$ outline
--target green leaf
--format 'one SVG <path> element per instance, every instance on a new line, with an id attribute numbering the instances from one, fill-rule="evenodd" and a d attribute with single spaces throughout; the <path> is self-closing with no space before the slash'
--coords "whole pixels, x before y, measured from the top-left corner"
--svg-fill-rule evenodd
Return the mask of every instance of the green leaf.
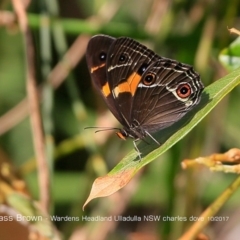
<path id="1" fill-rule="evenodd" d="M 151 37 L 151 35 L 144 31 L 145 30 L 141 27 L 134 26 L 133 28 L 130 24 L 128 24 L 117 22 L 109 22 L 106 24 L 99 24 L 99 22 L 89 22 L 85 20 L 75 19 L 71 19 L 67 18 L 69 19 L 58 19 L 58 21 L 65 32 L 66 33 L 76 35 L 82 34 L 87 34 L 92 35 L 101 33 L 103 34 L 114 35 L 115 37 L 119 36 L 126 36 L 133 37 L 141 39 L 147 39 Z M 38 14 L 28 13 L 28 18 L 30 27 L 33 29 L 39 29 L 41 25 L 41 18 Z M 53 27 L 53 23 L 57 20 L 54 18 L 48 18 L 45 20 L 50 22 L 49 23 L 50 27 Z"/>
<path id="2" fill-rule="evenodd" d="M 84 206 L 94 198 L 107 196 L 117 191 L 126 185 L 139 170 L 144 166 L 154 160 L 170 148 L 187 134 L 220 102 L 223 97 L 227 95 L 230 91 L 240 83 L 240 69 L 238 69 L 210 85 L 204 89 L 201 100 L 198 106 L 197 106 L 182 119 L 172 126 L 153 135 L 162 145 L 159 147 L 150 139 L 145 140 L 151 144 L 149 144 L 142 142 L 138 145 L 142 158 L 140 162 L 137 152 L 135 150 L 131 151 L 128 155 L 105 176 L 96 179 L 94 183 L 89 197 L 84 205 Z"/>
<path id="3" fill-rule="evenodd" d="M 240 37 L 238 37 L 226 48 L 221 51 L 219 55 L 219 60 L 222 64 L 224 66 L 230 71 L 232 71 L 239 67 L 240 67 Z"/>

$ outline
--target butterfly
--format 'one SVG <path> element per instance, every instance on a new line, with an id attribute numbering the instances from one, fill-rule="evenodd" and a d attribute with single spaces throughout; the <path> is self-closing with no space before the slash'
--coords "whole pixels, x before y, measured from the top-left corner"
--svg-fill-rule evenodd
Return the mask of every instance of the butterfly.
<path id="1" fill-rule="evenodd" d="M 118 121 L 122 124 L 123 128 L 119 129 L 116 134 L 122 139 L 130 138 L 134 139 L 134 146 L 137 151 L 141 159 L 141 154 L 136 145 L 136 141 L 143 140 L 148 136 L 160 145 L 159 143 L 151 134 L 159 130 L 166 128 L 178 121 L 188 112 L 199 103 L 204 86 L 198 73 L 194 71 L 192 66 L 170 59 L 162 57 L 138 42 L 130 38 L 126 37 L 115 38 L 105 35 L 96 35 L 91 38 L 87 47 L 86 56 L 88 68 L 91 75 L 92 83 L 101 95 L 109 108 Z"/>

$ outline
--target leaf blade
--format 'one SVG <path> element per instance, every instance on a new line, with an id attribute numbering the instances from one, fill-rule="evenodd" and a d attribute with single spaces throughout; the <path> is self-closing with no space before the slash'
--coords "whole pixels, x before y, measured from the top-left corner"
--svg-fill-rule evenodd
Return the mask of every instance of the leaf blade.
<path id="1" fill-rule="evenodd" d="M 240 67 L 226 76 L 213 83 L 204 89 L 201 100 L 200 104 L 192 111 L 185 117 L 171 127 L 167 129 L 162 130 L 160 134 L 158 132 L 156 135 L 156 139 L 160 142 L 161 138 L 164 142 L 160 147 L 156 148 L 156 146 L 148 145 L 143 142 L 138 145 L 139 149 L 143 154 L 143 158 L 139 162 L 138 155 L 135 150 L 132 151 L 107 174 L 105 180 L 108 178 L 114 178 L 114 176 L 125 178 L 124 171 L 130 171 L 129 177 L 126 182 L 126 179 L 117 179 L 125 183 L 118 187 L 109 185 L 108 187 L 112 188 L 108 195 L 103 196 L 107 196 L 117 191 L 121 188 L 125 186 L 138 171 L 144 166 L 152 161 L 165 152 L 194 128 L 226 95 L 240 83 Z M 93 199 L 89 197 L 84 206 Z M 191 117 L 191 119 L 186 125 L 186 119 Z M 164 132 L 167 136 L 162 136 Z M 93 194 L 91 190 L 91 195 Z"/>

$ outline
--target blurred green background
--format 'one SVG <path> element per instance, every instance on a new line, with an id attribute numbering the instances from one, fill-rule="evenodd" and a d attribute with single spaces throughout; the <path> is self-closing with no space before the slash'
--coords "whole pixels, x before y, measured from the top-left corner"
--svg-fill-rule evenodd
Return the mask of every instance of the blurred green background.
<path id="1" fill-rule="evenodd" d="M 50 215 L 79 217 L 80 221 L 59 221 L 54 223 L 65 239 L 177 239 L 193 223 L 186 221 L 134 221 L 130 222 L 82 221 L 82 216 L 141 216 L 198 216 L 235 178 L 234 174 L 214 173 L 203 167 L 183 171 L 180 165 L 181 160 L 221 152 L 240 145 L 239 102 L 239 88 L 237 88 L 218 105 L 190 134 L 155 161 L 150 164 L 129 183 L 124 189 L 110 197 L 93 200 L 82 212 L 82 207 L 89 194 L 94 179 L 106 174 L 133 148 L 132 141 L 121 141 L 111 132 L 94 133 L 94 130 L 83 130 L 89 126 L 102 126 L 115 127 L 119 126 L 107 109 L 101 98 L 92 87 L 84 54 L 88 37 L 101 33 L 116 37 L 127 36 L 139 41 L 155 51 L 160 55 L 193 65 L 200 74 L 205 87 L 228 73 L 218 60 L 218 56 L 222 49 L 226 47 L 237 37 L 229 34 L 227 27 L 240 27 L 239 15 L 240 11 L 239 1 L 178 0 L 174 1 L 158 0 L 73 0 L 69 1 L 59 0 L 31 0 L 28 9 L 28 16 L 34 44 L 36 78 L 41 92 L 40 96 L 43 122 L 49 151 L 52 183 L 52 211 Z M 4 24 L 1 19 L 0 38 L 0 141 L 1 162 L 8 161 L 26 182 L 32 198 L 38 200 L 39 192 L 33 146 L 33 140 L 26 99 L 26 77 L 25 52 L 22 36 L 16 23 L 10 21 Z M 236 193 L 218 214 L 218 216 L 229 216 L 229 221 L 211 222 L 204 232 L 213 239 L 238 239 L 240 219 L 239 194 Z M 11 1 L 0 1 L 1 13 L 12 13 Z M 63 56 L 67 51 L 71 57 L 76 59 L 76 65 L 72 70 L 69 66 L 69 59 Z M 74 43 L 76 47 L 74 51 L 69 51 Z M 66 78 L 63 70 L 67 71 Z M 60 63 L 60 70 L 56 67 Z"/>

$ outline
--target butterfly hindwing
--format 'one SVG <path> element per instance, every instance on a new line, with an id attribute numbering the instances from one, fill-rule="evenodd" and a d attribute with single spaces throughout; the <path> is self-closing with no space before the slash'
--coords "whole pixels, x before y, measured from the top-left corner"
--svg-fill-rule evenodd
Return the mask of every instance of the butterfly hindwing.
<path id="1" fill-rule="evenodd" d="M 143 74 L 133 99 L 133 108 L 131 118 L 136 120 L 143 129 L 147 131 L 152 132 L 168 127 L 181 118 L 199 102 L 203 86 L 200 80 L 200 76 L 193 69 L 190 65 L 180 63 L 173 60 L 163 58 L 149 66 Z M 180 92 L 183 91 L 183 94 Z"/>

